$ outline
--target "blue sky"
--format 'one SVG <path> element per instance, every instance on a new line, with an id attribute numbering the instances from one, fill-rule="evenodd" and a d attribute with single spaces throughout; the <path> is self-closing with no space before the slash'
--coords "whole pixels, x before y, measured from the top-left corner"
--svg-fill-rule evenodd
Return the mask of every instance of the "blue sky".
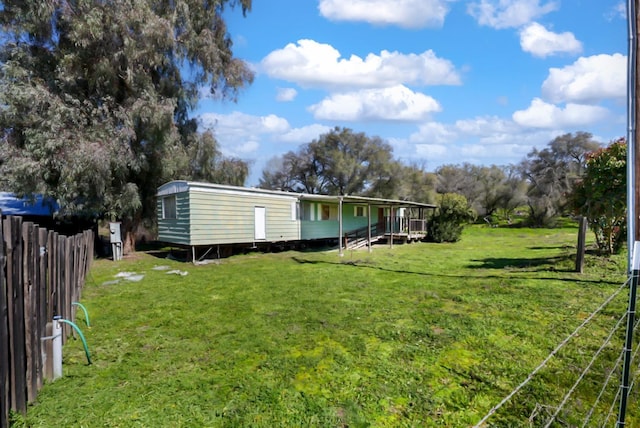
<path id="1" fill-rule="evenodd" d="M 245 18 L 238 8 L 225 13 L 235 55 L 249 63 L 255 72 L 255 82 L 240 93 L 237 103 L 203 98 L 195 112 L 202 130 L 212 129 L 224 153 L 251 162 L 251 173 L 246 185 L 256 185 L 267 160 L 312 141 L 337 125 L 382 138 L 391 144 L 396 158 L 424 166 L 429 172 L 444 164 L 503 165 L 520 162 L 533 147 L 542 148 L 555 137 L 568 132 L 587 131 L 604 144 L 626 134 L 626 83 L 628 39 L 624 0 L 256 0 Z"/>

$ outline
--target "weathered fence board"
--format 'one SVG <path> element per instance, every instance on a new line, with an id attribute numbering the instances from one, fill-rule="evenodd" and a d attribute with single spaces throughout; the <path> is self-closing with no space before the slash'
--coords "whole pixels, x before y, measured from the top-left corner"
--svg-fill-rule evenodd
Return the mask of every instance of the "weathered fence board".
<path id="1" fill-rule="evenodd" d="M 4 237 L 1 213 L 0 214 L 0 428 L 8 428 L 8 423 L 9 411 L 11 404 L 9 389 L 9 341 L 8 320 L 9 316 L 7 283 L 5 279 L 5 267 L 6 259 L 4 249 Z"/>
<path id="2" fill-rule="evenodd" d="M 26 370 L 25 357 L 24 297 L 24 292 L 22 284 L 22 241 L 21 237 L 22 219 L 18 217 L 8 217 L 5 223 L 5 240 L 7 255 L 7 274 L 9 305 L 10 306 L 9 315 L 10 386 L 11 404 L 12 409 L 22 412 L 26 412 L 26 383 L 24 374 Z"/>
<path id="3" fill-rule="evenodd" d="M 35 400 L 44 380 L 52 378 L 51 355 L 51 340 L 42 340 L 52 334 L 52 319 L 57 314 L 68 320 L 75 320 L 75 307 L 72 303 L 79 300 L 90 264 L 93 258 L 93 231 L 87 231 L 69 238 L 44 229 L 30 222 L 22 222 L 21 217 L 7 217 L 3 220 L 0 214 L 0 428 L 8 428 L 10 411 L 26 413 L 27 403 Z M 63 324 L 63 342 L 72 331 L 67 324 Z"/>

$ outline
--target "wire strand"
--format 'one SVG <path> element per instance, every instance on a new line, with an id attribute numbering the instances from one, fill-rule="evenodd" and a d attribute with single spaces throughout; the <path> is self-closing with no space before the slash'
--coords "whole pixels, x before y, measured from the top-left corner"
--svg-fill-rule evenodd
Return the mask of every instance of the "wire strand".
<path id="1" fill-rule="evenodd" d="M 614 365 L 606 379 L 594 403 L 588 413 L 583 423 L 582 428 L 585 428 L 591 418 L 596 407 L 604 393 L 613 375 L 617 371 L 618 367 L 622 361 L 624 355 L 624 351 L 621 351 Z"/>
<path id="2" fill-rule="evenodd" d="M 616 371 L 621 362 L 624 355 L 624 348 L 620 353 L 614 365 L 606 378 L 602 387 L 595 401 L 590 410 L 587 414 L 583 423 L 582 428 L 586 427 L 586 426 L 605 391 L 613 375 Z M 640 324 L 640 317 L 636 322 L 634 326 L 634 331 Z M 634 358 L 637 353 L 640 349 L 640 343 L 639 343 L 634 354 Z M 629 314 L 625 313 L 624 318 Z"/>
<path id="3" fill-rule="evenodd" d="M 577 387 L 582 381 L 600 354 L 609 343 L 623 321 L 628 317 L 624 314 L 618 321 L 609 334 L 603 343 L 600 347 L 595 353 L 590 361 L 584 369 L 574 384 L 570 389 L 565 395 L 559 406 L 557 407 L 555 412 L 547 422 L 544 428 L 548 428 L 554 421 Z"/>
<path id="4" fill-rule="evenodd" d="M 631 278 L 628 278 L 624 283 L 577 327 L 572 333 L 568 336 L 532 371 L 522 383 L 521 383 L 487 413 L 473 428 L 480 428 L 482 424 L 488 420 L 491 416 L 525 386 L 549 361 L 554 355 L 558 352 L 586 325 L 605 307 L 616 297 L 629 282 Z"/>
<path id="5" fill-rule="evenodd" d="M 613 412 L 614 407 L 618 400 L 621 390 L 622 389 L 618 388 L 617 391 L 616 395 L 609 409 L 609 411 L 601 427 L 605 428 L 607 424 L 609 419 Z"/>

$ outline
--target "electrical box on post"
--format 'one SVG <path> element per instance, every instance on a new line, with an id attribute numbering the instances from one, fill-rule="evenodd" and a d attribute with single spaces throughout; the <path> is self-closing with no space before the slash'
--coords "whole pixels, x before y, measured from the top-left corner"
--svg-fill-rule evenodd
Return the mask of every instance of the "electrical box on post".
<path id="1" fill-rule="evenodd" d="M 112 249 L 113 261 L 122 260 L 122 247 L 121 226 L 121 222 L 109 222 L 110 241 Z"/>

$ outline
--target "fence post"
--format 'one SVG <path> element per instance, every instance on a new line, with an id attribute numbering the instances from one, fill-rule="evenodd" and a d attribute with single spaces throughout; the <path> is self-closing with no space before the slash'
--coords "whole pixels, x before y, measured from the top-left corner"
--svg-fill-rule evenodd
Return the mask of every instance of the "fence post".
<path id="1" fill-rule="evenodd" d="M 11 408 L 22 413 L 26 412 L 25 356 L 24 300 L 22 282 L 22 242 L 21 231 L 22 219 L 18 217 L 10 217 L 3 223 L 7 253 L 7 263 L 6 268 L 9 311 L 9 324 L 10 381 Z"/>
<path id="2" fill-rule="evenodd" d="M 640 241 L 635 241 L 632 256 L 632 278 L 629 290 L 629 300 L 627 314 L 627 324 L 624 351 L 624 359 L 622 376 L 620 390 L 621 395 L 620 402 L 619 413 L 616 427 L 620 428 L 625 426 L 625 421 L 627 402 L 630 386 L 630 371 L 632 362 L 633 342 L 633 332 L 635 319 L 637 289 L 640 273 Z"/>
<path id="3" fill-rule="evenodd" d="M 586 243 L 587 221 L 587 217 L 581 216 L 579 220 L 578 242 L 577 245 L 576 266 L 575 270 L 579 273 L 583 273 L 584 269 L 585 251 Z"/>
<path id="4" fill-rule="evenodd" d="M 25 337 L 25 358 L 26 362 L 25 379 L 25 383 L 27 391 L 27 403 L 35 400 L 37 393 L 37 378 L 38 366 L 37 361 L 40 355 L 36 352 L 40 349 L 38 345 L 40 336 L 37 330 L 37 315 L 35 279 L 35 257 L 34 224 L 30 222 L 24 222 L 22 226 L 21 234 L 23 243 L 22 262 L 24 313 Z"/>
<path id="5" fill-rule="evenodd" d="M 46 329 L 47 319 L 47 266 L 47 237 L 48 231 L 43 228 L 38 228 L 37 233 L 38 242 L 37 243 L 37 250 L 38 262 L 37 267 L 38 271 L 37 276 L 37 293 L 38 315 L 38 326 L 41 337 L 48 336 Z M 46 344 L 39 340 L 39 364 L 40 370 L 38 374 L 37 385 L 38 389 L 42 388 L 46 374 L 45 371 L 46 352 L 45 350 Z"/>

